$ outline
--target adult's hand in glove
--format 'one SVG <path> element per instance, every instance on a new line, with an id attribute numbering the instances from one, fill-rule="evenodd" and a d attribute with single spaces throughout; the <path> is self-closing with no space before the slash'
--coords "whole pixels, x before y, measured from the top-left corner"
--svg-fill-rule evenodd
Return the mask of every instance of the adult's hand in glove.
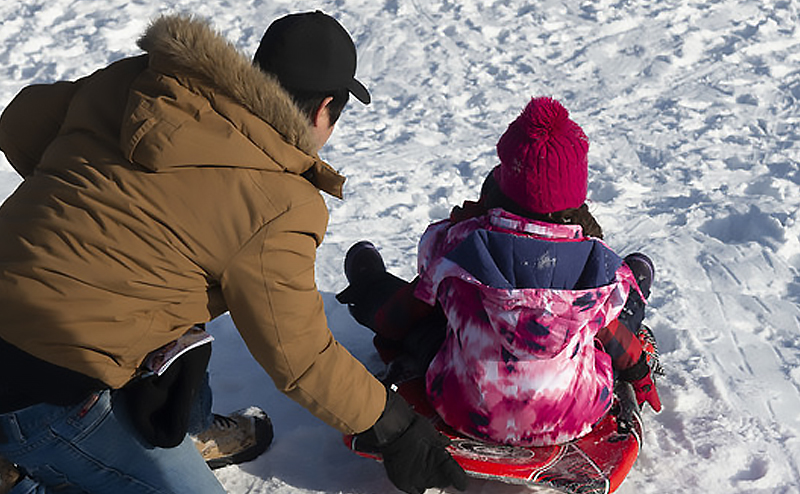
<path id="1" fill-rule="evenodd" d="M 451 485 L 462 492 L 467 486 L 467 477 L 464 471 L 445 449 L 450 440 L 439 433 L 428 420 L 412 410 L 404 399 L 391 390 L 387 390 L 387 402 L 383 413 L 374 426 L 356 437 L 358 442 L 381 453 L 388 477 L 397 488 L 409 494 L 422 494 L 427 488 L 443 488 Z"/>

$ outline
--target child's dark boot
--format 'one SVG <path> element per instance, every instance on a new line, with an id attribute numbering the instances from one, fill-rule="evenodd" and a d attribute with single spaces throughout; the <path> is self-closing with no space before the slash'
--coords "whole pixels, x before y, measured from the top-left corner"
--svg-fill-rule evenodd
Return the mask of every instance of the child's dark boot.
<path id="1" fill-rule="evenodd" d="M 637 252 L 629 255 L 624 258 L 624 262 L 632 271 L 645 299 L 649 297 L 652 284 L 655 272 L 652 260 L 646 255 Z"/>
<path id="2" fill-rule="evenodd" d="M 649 298 L 652 283 L 654 278 L 654 267 L 652 262 L 646 255 L 639 253 L 634 253 L 624 257 L 624 263 L 630 268 L 634 275 L 637 283 L 645 299 Z M 644 318 L 645 312 L 645 302 L 635 289 L 631 289 L 624 307 L 619 317 L 620 322 L 626 325 L 632 332 L 636 333 L 639 329 Z"/>
<path id="3" fill-rule="evenodd" d="M 361 324 L 374 330 L 375 326 L 375 315 L 384 303 L 399 289 L 408 283 L 387 272 L 382 257 L 374 245 L 367 241 L 359 241 L 348 250 L 344 262 L 344 270 L 349 286 L 335 296 L 338 302 L 347 305 L 352 316 Z"/>
<path id="4" fill-rule="evenodd" d="M 381 277 L 386 271 L 385 265 L 380 254 L 374 245 L 368 241 L 359 241 L 350 248 L 345 256 L 344 265 L 344 271 L 347 279 L 351 286 L 365 286 L 370 284 Z"/>

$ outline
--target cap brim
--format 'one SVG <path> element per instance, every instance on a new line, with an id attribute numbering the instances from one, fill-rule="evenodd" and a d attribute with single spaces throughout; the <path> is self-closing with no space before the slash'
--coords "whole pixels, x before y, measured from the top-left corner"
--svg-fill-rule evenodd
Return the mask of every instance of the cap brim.
<path id="1" fill-rule="evenodd" d="M 353 78 L 348 87 L 348 90 L 361 102 L 366 105 L 370 104 L 371 101 L 371 97 L 368 91 L 364 85 L 354 78 Z"/>

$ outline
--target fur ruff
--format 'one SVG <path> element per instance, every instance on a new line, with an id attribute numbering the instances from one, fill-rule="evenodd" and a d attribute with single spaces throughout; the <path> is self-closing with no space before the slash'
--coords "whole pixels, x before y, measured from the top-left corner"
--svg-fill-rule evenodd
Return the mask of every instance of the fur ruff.
<path id="1" fill-rule="evenodd" d="M 314 155 L 308 121 L 274 76 L 263 72 L 211 27 L 210 22 L 185 15 L 161 16 L 152 22 L 138 42 L 138 46 L 147 53 L 166 59 L 175 73 L 197 79 L 203 83 L 192 88 L 197 91 L 210 90 L 218 91 L 233 99 L 273 127 L 290 143 L 309 154 Z"/>

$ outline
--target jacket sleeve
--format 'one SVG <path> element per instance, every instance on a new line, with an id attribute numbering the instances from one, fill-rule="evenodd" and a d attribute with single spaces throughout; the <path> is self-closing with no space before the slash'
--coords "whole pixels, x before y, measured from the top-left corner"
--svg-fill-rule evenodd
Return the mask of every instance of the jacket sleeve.
<path id="1" fill-rule="evenodd" d="M 12 167 L 24 178 L 29 177 L 39 162 L 45 150 L 59 132 L 71 100 L 81 83 L 63 81 L 52 84 L 27 86 L 13 99 L 0 116 L 0 148 L 4 153 Z"/>
<path id="2" fill-rule="evenodd" d="M 308 223 L 308 218 L 319 217 L 319 204 L 311 204 L 292 209 L 265 225 L 239 252 L 225 270 L 221 279 L 224 296 L 232 318 L 253 356 L 267 372 L 279 389 L 325 422 L 344 433 L 359 433 L 371 427 L 382 414 L 386 401 L 386 389 L 366 368 L 335 340 L 328 327 L 322 300 L 316 286 L 314 268 L 317 247 L 321 238 L 325 225 L 304 229 L 297 227 Z"/>
<path id="3" fill-rule="evenodd" d="M 643 350 L 641 340 L 637 337 L 644 317 L 645 305 L 637 291 L 631 290 L 625 305 L 620 315 L 609 324 L 598 332 L 597 337 L 607 352 L 611 356 L 614 369 L 619 373 L 624 373 L 638 364 L 642 357 Z"/>
<path id="4" fill-rule="evenodd" d="M 629 329 L 620 319 L 614 319 L 610 324 L 600 330 L 597 335 L 598 340 L 602 343 L 605 350 L 611 357 L 613 368 L 617 371 L 624 371 L 632 367 L 640 360 L 642 353 L 642 346 L 640 341 L 634 332 Z"/>

